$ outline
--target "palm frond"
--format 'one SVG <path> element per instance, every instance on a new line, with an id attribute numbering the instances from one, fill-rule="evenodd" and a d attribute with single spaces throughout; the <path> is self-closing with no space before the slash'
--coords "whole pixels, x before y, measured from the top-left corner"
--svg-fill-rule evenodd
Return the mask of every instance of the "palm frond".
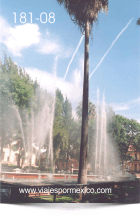
<path id="1" fill-rule="evenodd" d="M 66 9 L 70 16 L 73 22 L 79 26 L 82 32 L 86 31 L 85 30 L 86 21 L 89 20 L 90 26 L 90 27 L 92 30 L 93 22 L 97 21 L 97 18 L 100 11 L 103 12 L 107 13 L 108 11 L 108 0 L 57 0 L 59 4 L 64 6 L 65 10 Z"/>

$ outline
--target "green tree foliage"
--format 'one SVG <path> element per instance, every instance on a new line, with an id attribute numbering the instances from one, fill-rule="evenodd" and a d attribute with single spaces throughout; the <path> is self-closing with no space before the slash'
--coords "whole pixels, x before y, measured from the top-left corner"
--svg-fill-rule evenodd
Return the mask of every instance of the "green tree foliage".
<path id="1" fill-rule="evenodd" d="M 91 120 L 95 118 L 96 113 L 95 109 L 95 105 L 89 100 L 88 105 L 88 116 L 89 120 Z M 79 120 L 82 120 L 82 102 L 79 102 L 78 106 L 76 108 L 76 113 L 78 117 Z"/>
<path id="2" fill-rule="evenodd" d="M 55 112 L 54 126 L 53 135 L 54 152 L 55 160 L 60 159 L 60 158 L 66 160 L 68 164 L 68 162 L 70 158 L 75 158 L 77 153 L 77 146 L 79 143 L 77 145 L 77 139 L 75 134 L 77 133 L 76 128 L 76 123 L 73 118 L 72 115 L 72 109 L 71 104 L 67 98 L 65 100 L 60 90 L 57 89 L 56 93 Z"/>
<path id="3" fill-rule="evenodd" d="M 133 150 L 138 151 L 140 151 L 140 146 L 139 142 L 140 138 L 140 124 L 136 121 L 132 119 L 130 120 L 120 115 L 116 115 L 114 114 L 108 126 L 108 130 L 110 134 L 110 138 L 112 138 L 112 141 L 114 145 L 116 145 L 118 153 L 119 159 L 120 157 L 120 162 L 123 163 L 123 162 L 131 159 L 130 155 L 128 155 L 128 150 L 129 146 L 133 147 Z"/>
<path id="4" fill-rule="evenodd" d="M 88 162 L 90 162 L 91 164 L 93 157 L 94 152 L 95 140 L 95 129 L 96 131 L 95 126 L 96 128 L 95 124 L 96 108 L 94 104 L 89 100 L 88 105 L 88 116 L 89 120 L 88 129 Z M 78 120 L 81 127 L 82 115 L 82 102 L 79 102 L 78 106 L 76 108 L 76 113 L 78 117 Z"/>
<path id="5" fill-rule="evenodd" d="M 7 98 L 8 97 L 9 99 L 14 101 L 15 105 L 17 105 L 19 108 L 24 107 L 28 108 L 29 107 L 29 103 L 33 97 L 34 94 L 33 83 L 29 76 L 25 71 L 20 68 L 18 73 L 18 70 L 17 65 L 12 61 L 10 57 L 8 59 L 7 56 L 5 53 L 4 64 L 1 64 L 1 72 L 2 70 L 1 77 L 1 90 L 2 98 L 3 96 Z"/>
<path id="6" fill-rule="evenodd" d="M 10 145 L 12 140 L 17 140 L 18 142 L 18 147 L 20 150 L 23 148 L 25 149 L 24 145 L 23 137 L 20 126 L 20 122 L 19 117 L 20 117 L 23 124 L 23 129 L 26 136 L 26 113 L 29 114 L 31 110 L 31 103 L 34 99 L 34 88 L 33 83 L 28 74 L 23 70 L 19 67 L 19 70 L 16 64 L 5 54 L 4 59 L 4 63 L 0 62 L 0 83 L 1 103 L 0 110 L 1 114 L 0 118 L 1 126 L 1 136 L 0 134 L 2 147 L 6 146 L 8 144 Z"/>
<path id="7" fill-rule="evenodd" d="M 66 156 L 65 151 L 62 151 L 67 148 L 68 144 L 67 132 L 64 126 L 64 117 L 63 119 L 64 113 L 63 109 L 64 103 L 64 99 L 62 94 L 60 90 L 57 90 L 56 93 L 55 111 L 54 124 L 53 137 L 54 143 L 53 141 L 54 147 L 54 153 L 55 159 L 59 158 L 64 157 Z"/>

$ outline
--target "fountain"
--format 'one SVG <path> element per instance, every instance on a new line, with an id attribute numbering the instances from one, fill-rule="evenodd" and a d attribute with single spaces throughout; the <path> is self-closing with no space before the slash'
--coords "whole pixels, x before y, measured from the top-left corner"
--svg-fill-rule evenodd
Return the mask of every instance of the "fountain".
<path id="1" fill-rule="evenodd" d="M 56 96 L 55 95 L 56 90 L 55 89 L 53 95 L 47 94 L 45 90 L 41 92 L 37 87 L 36 91 L 35 100 L 39 100 L 39 104 L 37 108 L 33 106 L 33 102 L 31 102 L 32 105 L 29 113 L 24 109 L 23 111 L 16 106 L 14 102 L 12 102 L 12 109 L 15 117 L 13 119 L 16 123 L 16 127 L 20 131 L 22 143 L 21 146 L 24 151 L 25 161 L 30 166 L 28 172 L 31 173 L 30 169 L 32 165 L 33 159 L 33 153 L 38 159 L 38 165 L 41 165 L 40 159 L 41 160 L 40 156 L 43 155 L 44 159 L 46 160 L 44 168 L 49 168 L 51 172 L 54 172 L 53 163 L 53 124 L 54 120 L 55 100 Z M 93 181 L 97 177 L 97 181 L 101 181 L 105 179 L 110 176 L 110 164 L 114 172 L 117 167 L 118 161 L 116 155 L 116 151 L 110 139 L 107 131 L 108 119 L 108 115 L 105 100 L 105 95 L 103 94 L 102 104 L 100 100 L 99 88 L 97 91 L 97 98 L 96 121 L 96 131 L 94 148 L 92 161 L 91 165 L 94 165 L 93 174 L 89 178 Z M 66 183 L 67 181 L 71 182 L 75 179 L 76 180 L 78 175 L 72 174 L 73 175 L 65 174 L 54 174 L 40 173 L 40 171 L 35 171 L 33 175 L 34 179 L 41 180 L 46 179 L 50 181 L 56 179 L 60 181 L 64 179 Z M 58 55 L 55 59 L 54 70 L 54 84 L 56 81 L 56 72 L 58 59 Z M 16 176 L 11 176 L 13 177 L 19 176 L 16 173 Z M 2 177 L 6 177 L 4 173 Z M 10 177 L 10 173 L 7 177 Z M 31 177 L 31 174 L 28 176 Z M 12 121 L 10 124 L 12 125 Z"/>
<path id="2" fill-rule="evenodd" d="M 106 158 L 107 150 L 106 152 L 107 138 L 107 132 L 106 127 L 107 129 L 106 122 L 106 112 L 105 101 L 105 97 L 103 94 L 103 100 L 101 108 L 101 114 L 100 114 L 99 97 L 99 88 L 97 91 L 97 96 L 98 100 L 97 105 L 97 111 L 96 128 L 96 137 L 95 158 L 95 174 L 101 173 L 102 170 L 104 175 L 107 168 L 106 162 Z"/>
<path id="3" fill-rule="evenodd" d="M 23 142 L 23 144 L 25 152 L 26 152 L 25 138 L 24 135 L 23 126 L 21 117 L 17 106 L 14 104 L 12 107 L 15 112 L 18 119 L 18 121 L 20 128 Z"/>
<path id="4" fill-rule="evenodd" d="M 35 134 L 32 137 L 33 144 L 35 140 L 38 145 L 39 151 L 39 153 L 41 153 L 41 149 L 46 142 L 46 140 L 48 144 L 46 148 L 47 154 L 47 167 L 51 167 L 53 172 L 53 128 L 54 119 L 55 101 L 55 96 L 56 88 L 54 88 L 54 91 L 52 99 L 48 99 L 50 98 L 48 96 L 47 99 L 42 99 L 45 103 L 36 115 L 33 115 L 32 113 L 32 135 Z M 57 55 L 55 59 L 54 70 L 54 86 L 56 86 L 56 77 L 57 67 L 58 57 Z M 42 97 L 41 95 L 40 97 Z"/>
<path id="5" fill-rule="evenodd" d="M 49 160 L 49 165 L 50 165 L 52 169 L 53 167 L 53 130 L 54 116 L 55 106 L 56 92 L 56 88 L 54 90 L 54 95 L 52 107 L 51 120 L 50 128 L 49 143 L 50 144 L 49 147 L 48 154 L 48 158 L 50 161 Z M 56 87 L 56 77 L 57 69 L 58 57 L 57 55 L 55 59 L 54 72 L 54 84 L 55 84 L 54 86 Z"/>
<path id="6" fill-rule="evenodd" d="M 25 108 L 18 107 L 12 99 L 5 101 L 4 122 L 6 126 L 8 126 L 6 134 L 8 135 L 7 138 L 10 138 L 10 142 L 5 140 L 6 144 L 3 151 L 4 153 L 4 158 L 0 160 L 4 162 L 9 162 L 14 165 L 21 166 L 22 170 L 25 166 L 29 167 L 28 172 L 32 166 L 36 167 L 36 163 L 39 167 L 41 157 L 43 157 L 44 161 L 44 168 L 50 168 L 51 171 L 53 171 L 53 125 L 54 121 L 55 99 L 55 94 L 56 90 L 54 86 L 53 94 L 49 93 L 38 85 L 35 89 L 35 93 L 34 102 L 32 99 L 30 102 L 30 111 Z M 58 60 L 58 55 L 55 59 L 54 70 L 53 68 L 54 74 L 54 83 L 56 79 L 57 64 Z M 10 172 L 8 165 L 5 171 L 5 165 L 3 166 L 4 171 Z M 16 153 L 14 157 L 11 158 L 10 152 Z"/>
<path id="7" fill-rule="evenodd" d="M 109 114 L 107 114 L 107 110 L 105 100 L 105 96 L 103 93 L 103 97 L 101 105 L 100 106 L 99 93 L 99 89 L 97 89 L 97 101 L 96 120 L 96 133 L 95 138 L 94 159 L 94 174 L 98 176 L 105 177 L 109 176 L 110 174 L 110 164 L 112 168 L 111 169 L 115 171 L 115 170 L 119 164 L 119 162 L 117 158 L 115 148 L 112 143 L 107 132 L 107 123 Z"/>

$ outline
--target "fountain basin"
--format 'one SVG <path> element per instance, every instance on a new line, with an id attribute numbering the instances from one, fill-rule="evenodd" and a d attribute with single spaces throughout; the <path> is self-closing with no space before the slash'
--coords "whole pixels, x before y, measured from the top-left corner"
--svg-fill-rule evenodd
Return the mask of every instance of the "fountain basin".
<path id="1" fill-rule="evenodd" d="M 78 174 L 53 174 L 47 173 L 49 174 L 45 173 L 22 173 L 15 171 L 17 172 L 1 172 L 1 177 L 8 178 L 12 178 L 14 177 L 16 179 L 47 179 L 49 180 L 50 178 L 55 180 L 60 179 L 71 179 L 75 180 L 78 179 Z M 98 175 L 87 175 L 87 178 L 90 179 L 99 179 L 102 177 Z"/>

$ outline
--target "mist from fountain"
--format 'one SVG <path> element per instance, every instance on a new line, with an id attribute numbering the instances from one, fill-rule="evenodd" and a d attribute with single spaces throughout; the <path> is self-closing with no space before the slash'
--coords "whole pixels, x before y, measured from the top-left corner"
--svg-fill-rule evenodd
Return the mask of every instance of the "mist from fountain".
<path id="1" fill-rule="evenodd" d="M 52 106 L 51 120 L 50 129 L 49 144 L 48 157 L 50 166 L 51 166 L 52 169 L 53 167 L 53 131 L 54 115 L 55 109 L 56 93 L 56 89 L 55 87 L 54 90 L 54 94 Z M 57 69 L 58 57 L 57 55 L 55 59 L 54 70 L 54 86 L 56 87 L 56 79 Z"/>
<path id="2" fill-rule="evenodd" d="M 54 70 L 53 68 L 54 74 L 54 90 L 53 95 L 51 101 L 48 97 L 46 101 L 44 100 L 42 101 L 45 101 L 45 105 L 42 108 L 34 118 L 35 119 L 34 124 L 34 134 L 35 140 L 36 140 L 39 147 L 39 152 L 41 152 L 41 150 L 47 139 L 47 167 L 49 167 L 53 169 L 53 132 L 54 114 L 55 109 L 56 91 L 56 78 L 57 70 L 58 56 L 55 57 Z"/>
<path id="3" fill-rule="evenodd" d="M 100 104 L 100 100 L 99 89 L 97 89 L 97 98 L 96 117 L 96 131 L 95 138 L 94 159 L 94 163 L 95 165 L 94 170 L 94 174 L 97 175 L 106 176 L 110 174 L 111 169 L 113 170 L 113 169 L 117 168 L 119 161 L 118 161 L 115 148 L 111 141 L 107 132 L 107 123 L 109 114 L 107 114 L 107 110 L 105 100 L 105 96 L 103 93 L 103 97 L 101 105 Z"/>
<path id="4" fill-rule="evenodd" d="M 26 151 L 25 138 L 24 133 L 22 120 L 17 106 L 14 104 L 12 107 L 16 114 L 16 118 L 17 116 L 19 123 L 18 121 L 20 128 L 22 137 L 24 149 L 26 153 Z"/>
<path id="5" fill-rule="evenodd" d="M 35 91 L 35 101 L 37 104 L 31 101 L 31 108 L 29 112 L 24 108 L 19 108 L 15 104 L 13 100 L 11 100 L 8 106 L 9 110 L 8 109 L 7 115 L 5 115 L 5 121 L 6 125 L 10 127 L 11 131 L 11 136 L 12 142 L 10 145 L 10 150 L 13 145 L 17 145 L 14 147 L 19 150 L 23 150 L 22 155 L 24 152 L 24 161 L 32 167 L 32 163 L 33 153 L 39 161 L 41 153 L 45 158 L 45 165 L 48 167 L 53 169 L 53 126 L 54 120 L 55 102 L 56 98 L 55 94 L 56 90 L 56 78 L 57 68 L 58 56 L 56 56 L 53 70 L 54 76 L 54 89 L 53 93 L 49 93 L 45 90 L 38 86 Z M 9 120 L 9 112 L 9 111 L 11 112 L 11 116 Z M 4 106 L 7 107 L 7 105 Z"/>

